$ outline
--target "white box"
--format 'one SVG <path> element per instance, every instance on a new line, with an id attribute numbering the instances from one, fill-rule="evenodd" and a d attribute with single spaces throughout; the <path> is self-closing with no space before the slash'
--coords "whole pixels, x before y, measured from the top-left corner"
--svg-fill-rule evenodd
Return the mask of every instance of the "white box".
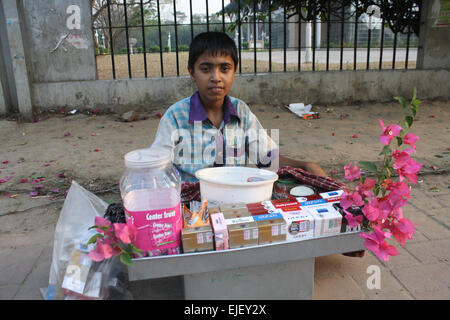
<path id="1" fill-rule="evenodd" d="M 286 223 L 286 241 L 293 241 L 304 240 L 309 239 L 314 237 L 315 223 L 315 219 L 307 210 L 303 210 L 299 212 L 282 212 L 281 214 Z"/>
<path id="2" fill-rule="evenodd" d="M 336 190 L 332 191 L 323 193 L 320 193 L 320 196 L 328 202 L 331 203 L 340 202 L 342 198 L 342 196 L 344 192 L 343 190 Z"/>
<path id="3" fill-rule="evenodd" d="M 314 237 L 327 236 L 341 233 L 340 232 L 342 223 L 342 215 L 335 209 L 331 203 L 327 203 L 320 206 L 311 206 L 306 209 L 314 217 L 315 223 Z"/>

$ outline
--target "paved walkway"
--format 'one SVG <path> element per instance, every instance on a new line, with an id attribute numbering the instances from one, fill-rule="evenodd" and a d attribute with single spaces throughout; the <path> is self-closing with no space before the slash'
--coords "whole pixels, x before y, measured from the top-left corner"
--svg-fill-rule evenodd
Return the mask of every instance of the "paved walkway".
<path id="1" fill-rule="evenodd" d="M 403 213 L 418 224 L 414 239 L 407 242 L 403 248 L 397 246 L 400 256 L 392 257 L 388 263 L 382 262 L 369 252 L 362 258 L 354 258 L 338 255 L 316 258 L 314 299 L 450 299 L 450 213 L 450 202 L 449 175 L 421 175 L 422 182 L 413 189 L 411 199 Z M 18 219 L 17 223 L 22 225 L 22 232 L 14 233 L 0 234 L 0 299 L 41 299 L 40 288 L 47 287 L 52 254 L 53 237 L 55 222 L 52 217 L 62 208 L 62 201 L 54 202 L 43 199 L 33 205 L 16 208 L 14 214 L 4 207 L 0 211 L 1 219 Z M 182 279 L 178 277 L 130 283 L 128 287 L 135 299 L 182 299 Z M 380 271 L 380 288 L 370 289 L 367 284 L 369 278 L 373 273 L 373 266 Z M 35 219 L 48 219 L 47 225 L 38 231 L 26 232 L 27 225 Z M 427 190 L 430 184 L 437 187 L 440 191 L 435 193 Z M 110 200 L 118 195 L 107 195 Z M 150 286 L 152 291 L 143 290 Z"/>

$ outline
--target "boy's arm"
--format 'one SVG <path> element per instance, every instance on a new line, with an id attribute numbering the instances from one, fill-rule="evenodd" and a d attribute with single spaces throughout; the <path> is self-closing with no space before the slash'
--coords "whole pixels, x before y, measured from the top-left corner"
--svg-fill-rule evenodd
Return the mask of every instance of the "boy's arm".
<path id="1" fill-rule="evenodd" d="M 288 166 L 299 168 L 317 175 L 325 177 L 328 177 L 324 170 L 316 163 L 314 162 L 301 161 L 289 158 L 284 156 L 280 154 L 279 157 L 279 167 Z"/>

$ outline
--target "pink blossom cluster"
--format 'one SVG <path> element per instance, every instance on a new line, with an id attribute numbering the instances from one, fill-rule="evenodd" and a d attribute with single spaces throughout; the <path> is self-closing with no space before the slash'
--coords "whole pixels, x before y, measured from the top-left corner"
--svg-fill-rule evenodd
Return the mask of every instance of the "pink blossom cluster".
<path id="1" fill-rule="evenodd" d="M 398 173 L 399 181 L 390 180 L 390 175 L 378 179 L 362 178 L 361 171 L 356 164 L 349 164 L 344 167 L 345 177 L 348 181 L 360 180 L 354 191 L 345 192 L 340 203 L 346 214 L 346 220 L 351 228 L 362 224 L 365 218 L 367 221 L 367 231 L 361 232 L 361 237 L 365 239 L 364 246 L 383 261 L 388 261 L 390 256 L 398 255 L 397 249 L 393 246 L 388 244 L 386 240 L 392 236 L 403 246 L 407 239 L 411 239 L 415 231 L 415 224 L 403 216 L 402 209 L 410 197 L 410 187 L 408 182 L 417 184 L 417 175 L 423 164 L 411 159 L 411 153 L 416 152 L 415 142 L 420 138 L 413 134 L 406 134 L 402 139 L 402 144 L 412 147 L 405 150 L 395 150 L 387 156 L 390 161 L 394 160 L 392 167 Z M 391 124 L 385 127 L 383 122 L 379 119 L 383 132 L 379 137 L 380 144 L 388 146 L 395 137 L 399 136 L 403 128 L 396 124 Z M 361 207 L 363 215 L 353 215 L 346 210 L 353 206 Z"/>
<path id="2" fill-rule="evenodd" d="M 125 223 L 116 223 L 112 224 L 109 220 L 101 217 L 95 217 L 95 224 L 98 234 L 96 238 L 96 248 L 89 252 L 88 256 L 94 261 L 98 262 L 118 255 L 124 252 L 124 245 L 132 244 L 136 237 L 137 231 L 133 224 L 129 225 Z"/>

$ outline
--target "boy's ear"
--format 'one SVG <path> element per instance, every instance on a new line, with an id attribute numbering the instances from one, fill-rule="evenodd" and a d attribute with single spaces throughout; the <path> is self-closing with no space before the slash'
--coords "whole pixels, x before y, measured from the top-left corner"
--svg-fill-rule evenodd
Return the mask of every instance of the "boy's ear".
<path id="1" fill-rule="evenodd" d="M 194 72 L 192 68 L 190 67 L 188 67 L 189 75 L 190 73 L 191 80 L 195 82 Z"/>

